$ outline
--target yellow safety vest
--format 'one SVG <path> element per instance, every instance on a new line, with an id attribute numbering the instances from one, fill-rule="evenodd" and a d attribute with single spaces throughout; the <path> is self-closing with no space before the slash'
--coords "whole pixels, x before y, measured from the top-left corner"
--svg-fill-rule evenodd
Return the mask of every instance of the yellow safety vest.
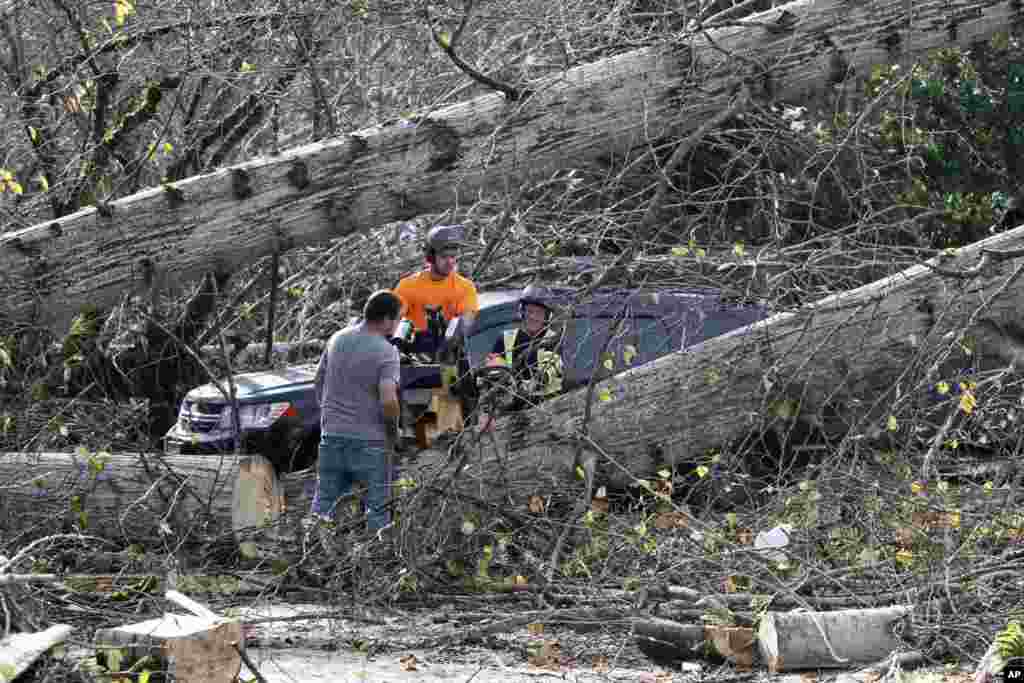
<path id="1" fill-rule="evenodd" d="M 548 396 L 560 391 L 562 387 L 563 366 L 561 356 L 556 352 L 538 348 L 538 362 L 531 381 L 532 389 L 537 393 L 543 396 Z M 511 368 L 514 363 L 513 351 L 515 347 L 519 332 L 519 328 L 503 331 L 503 340 L 505 349 L 504 364 Z"/>

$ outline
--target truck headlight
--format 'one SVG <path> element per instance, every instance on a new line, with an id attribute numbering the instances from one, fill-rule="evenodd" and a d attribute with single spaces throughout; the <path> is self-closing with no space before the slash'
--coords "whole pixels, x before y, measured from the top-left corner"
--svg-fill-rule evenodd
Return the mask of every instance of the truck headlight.
<path id="1" fill-rule="evenodd" d="M 278 403 L 251 404 L 239 406 L 239 423 L 242 429 L 264 429 L 269 427 L 283 416 L 297 416 L 297 412 L 290 402 L 276 402 Z"/>

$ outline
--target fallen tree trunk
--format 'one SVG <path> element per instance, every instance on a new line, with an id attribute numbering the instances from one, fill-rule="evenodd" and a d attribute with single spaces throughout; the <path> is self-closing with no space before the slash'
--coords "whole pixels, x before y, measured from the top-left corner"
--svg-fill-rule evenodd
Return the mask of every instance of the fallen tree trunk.
<path id="1" fill-rule="evenodd" d="M 709 451 L 781 419 L 776 415 L 777 401 L 800 401 L 803 412 L 812 415 L 826 403 L 836 407 L 848 427 L 887 433 L 885 420 L 899 400 L 924 400 L 933 383 L 940 381 L 945 351 L 959 348 L 958 339 L 983 316 L 996 321 L 1016 319 L 1024 293 L 1023 264 L 1014 260 L 1024 245 L 1023 226 L 961 249 L 956 257 L 942 257 L 865 286 L 768 319 L 598 382 L 585 438 L 581 437 L 583 417 L 587 414 L 587 391 L 581 390 L 559 396 L 521 415 L 498 419 L 494 434 L 479 439 L 480 450 L 457 475 L 467 488 L 487 484 L 504 497 L 526 502 L 531 495 L 564 490 L 574 471 L 578 446 L 597 457 L 605 481 L 619 486 L 650 476 L 661 466 L 691 464 Z M 1006 365 L 1015 351 L 1000 340 L 979 335 L 978 339 L 989 343 L 999 365 Z M 417 477 L 426 480 L 436 462 L 424 462 Z M 975 349 L 969 364 L 977 366 L 980 349 Z M 1008 252 L 1009 259 L 987 252 Z"/>
<path id="2" fill-rule="evenodd" d="M 190 533 L 202 538 L 245 536 L 277 521 L 284 504 L 273 468 L 261 455 L 158 456 L 142 454 L 0 453 L 0 477 L 3 493 L 0 497 L 0 527 L 36 536 L 76 527 L 85 533 L 128 543 L 155 539 L 169 533 L 179 537 Z"/>
<path id="3" fill-rule="evenodd" d="M 475 200 L 481 194 L 549 175 L 557 169 L 607 165 L 607 160 L 646 154 L 652 140 L 687 134 L 725 107 L 737 82 L 748 79 L 747 65 L 762 64 L 771 72 L 772 98 L 800 98 L 827 85 L 834 51 L 856 70 L 954 44 L 963 45 L 1010 25 L 1016 14 L 1013 3 L 984 0 L 961 1 L 955 11 L 938 2 L 914 6 L 911 17 L 903 0 L 798 0 L 750 19 L 690 35 L 686 42 L 637 50 L 575 68 L 531 86 L 530 96 L 511 102 L 498 93 L 442 108 L 423 117 L 398 120 L 333 139 L 144 192 L 0 237 L 0 330 L 33 324 L 61 332 L 85 304 L 108 308 L 129 293 L 196 277 L 208 271 L 224 272 L 280 249 L 318 242 Z M 948 25 L 956 25 L 956 39 L 950 40 Z"/>

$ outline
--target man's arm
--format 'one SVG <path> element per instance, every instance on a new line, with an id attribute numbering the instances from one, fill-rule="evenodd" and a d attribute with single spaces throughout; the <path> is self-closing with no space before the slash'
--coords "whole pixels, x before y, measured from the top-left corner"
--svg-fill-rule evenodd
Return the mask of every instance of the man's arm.
<path id="1" fill-rule="evenodd" d="M 315 398 L 318 405 L 322 407 L 324 402 L 323 397 L 328 355 L 328 350 L 331 344 L 330 340 L 321 354 L 317 367 L 314 381 L 315 387 Z"/>
<path id="2" fill-rule="evenodd" d="M 486 366 L 504 366 L 504 360 L 505 348 L 503 336 L 499 336 L 495 341 L 491 351 L 486 358 Z"/>
<path id="3" fill-rule="evenodd" d="M 392 291 L 399 299 L 401 303 L 401 307 L 400 318 L 407 318 L 410 306 L 409 301 L 409 288 L 411 286 L 406 278 L 401 278 Z"/>
<path id="4" fill-rule="evenodd" d="M 390 346 L 388 358 L 382 366 L 378 387 L 379 399 L 384 420 L 385 430 L 389 443 L 394 447 L 400 446 L 399 422 L 400 414 L 400 407 L 398 393 L 398 387 L 400 376 L 400 363 L 397 349 Z"/>
<path id="5" fill-rule="evenodd" d="M 397 385 L 392 379 L 385 379 L 380 382 L 379 387 L 380 400 L 387 436 L 393 443 L 397 442 L 398 434 L 398 423 L 400 412 L 398 397 Z"/>

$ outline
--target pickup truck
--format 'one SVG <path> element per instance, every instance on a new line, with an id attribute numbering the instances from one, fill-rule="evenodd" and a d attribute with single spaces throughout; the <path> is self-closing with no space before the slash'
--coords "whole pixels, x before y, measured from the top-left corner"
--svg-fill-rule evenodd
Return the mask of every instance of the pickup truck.
<path id="1" fill-rule="evenodd" d="M 563 392 L 585 385 L 595 373 L 600 379 L 626 367 L 647 362 L 765 318 L 769 311 L 762 305 L 729 303 L 714 289 L 695 288 L 653 292 L 599 290 L 583 301 L 572 301 L 569 292 L 552 291 L 554 297 L 565 296 L 556 324 L 565 325 L 559 350 L 563 363 Z M 295 471 L 315 464 L 320 428 L 320 412 L 314 392 L 315 363 L 234 376 L 241 452 L 264 454 L 281 472 Z M 198 454 L 231 452 L 235 443 L 235 419 L 231 402 L 214 383 L 191 389 L 182 401 L 177 420 L 164 437 L 164 450 L 169 453 Z M 500 290 L 480 293 L 480 312 L 472 325 L 460 330 L 462 319 L 448 322 L 446 340 L 463 339 L 456 347 L 462 394 L 473 394 L 476 376 L 501 333 L 519 325 L 518 290 Z M 407 412 L 414 414 L 430 402 L 431 391 L 442 386 L 440 364 L 403 359 L 400 390 Z M 614 359 L 610 371 L 605 360 Z"/>

